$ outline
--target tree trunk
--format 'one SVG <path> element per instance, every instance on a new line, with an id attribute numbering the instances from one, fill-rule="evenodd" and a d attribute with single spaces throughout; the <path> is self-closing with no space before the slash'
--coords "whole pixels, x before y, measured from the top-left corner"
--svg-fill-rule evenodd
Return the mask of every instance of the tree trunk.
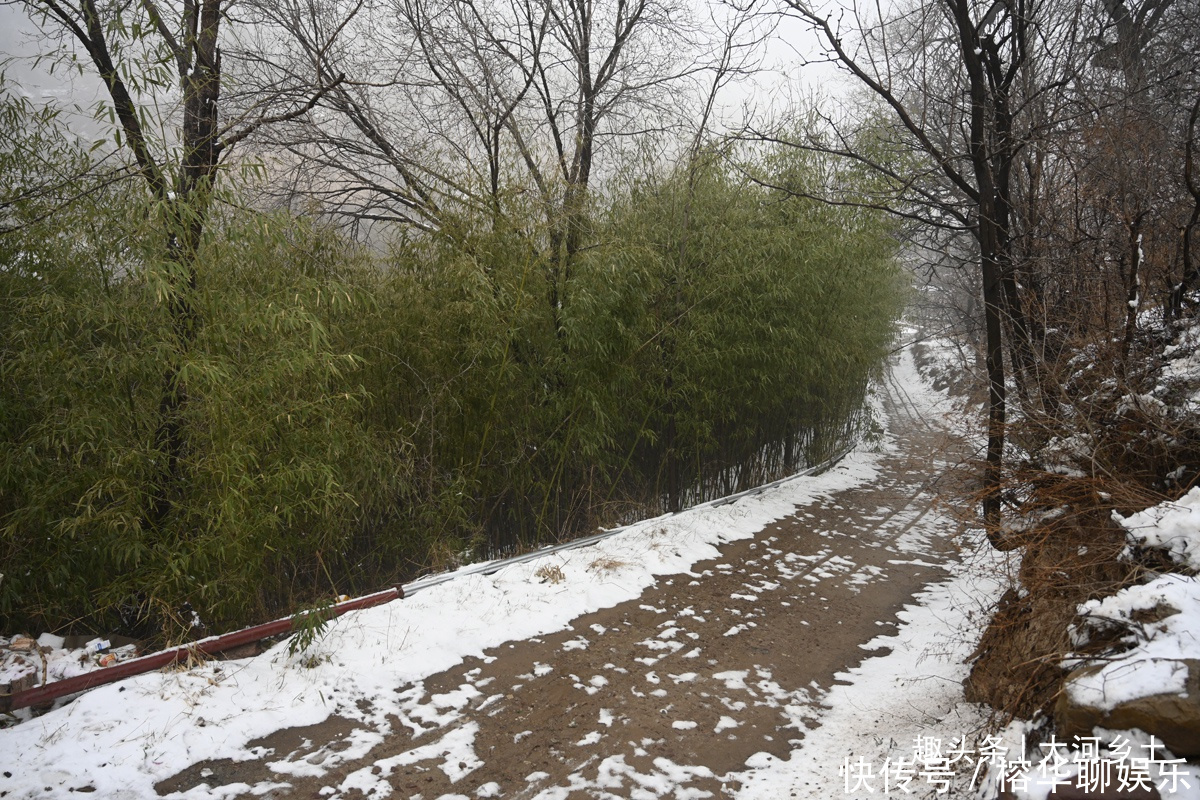
<path id="1" fill-rule="evenodd" d="M 1200 96 L 1198 96 L 1192 107 L 1188 123 L 1188 137 L 1185 143 L 1184 166 L 1184 177 L 1186 186 L 1193 199 L 1193 209 L 1189 220 L 1181 233 L 1182 240 L 1183 277 L 1173 292 L 1171 300 L 1171 309 L 1176 319 L 1182 315 L 1183 297 L 1200 283 L 1200 264 L 1197 264 L 1192 249 L 1192 243 L 1196 229 L 1200 223 L 1200 184 L 1195 173 L 1195 151 L 1197 123 L 1200 116 Z"/>
<path id="2" fill-rule="evenodd" d="M 1008 196 L 1008 186 L 997 186 L 997 179 L 1009 177 L 1006 169 L 997 169 L 996 121 L 1003 118 L 1004 108 L 991 89 L 982 58 L 983 48 L 967 0 L 947 0 L 958 30 L 960 50 L 969 81 L 970 97 L 970 136 L 969 147 L 977 194 L 976 203 L 978 214 L 976 230 L 980 251 L 986 338 L 986 367 L 989 389 L 988 433 L 984 474 L 983 516 L 989 540 L 994 547 L 1004 550 L 1005 544 L 1000 532 L 1002 473 L 1006 415 L 1006 393 L 1003 347 L 1004 271 L 1008 261 L 1006 252 L 1008 237 L 1001 199 Z"/>
<path id="3" fill-rule="evenodd" d="M 182 157 L 174 194 L 166 198 L 167 251 L 171 269 L 172 291 L 168 302 L 173 338 L 172 354 L 165 369 L 155 441 L 156 448 L 163 456 L 163 462 L 154 490 L 148 523 L 155 528 L 161 527 L 178 499 L 183 478 L 182 460 L 185 454 L 186 442 L 183 417 L 188 398 L 187 386 L 179 378 L 180 369 L 196 338 L 198 321 L 193 301 L 198 281 L 196 258 L 207 220 L 212 186 L 219 154 L 217 137 L 220 82 L 220 58 L 217 46 L 220 21 L 220 0 L 209 0 L 193 12 L 195 25 L 191 49 L 191 71 L 180 75 L 183 93 Z"/>
<path id="4" fill-rule="evenodd" d="M 1006 417 L 1006 390 L 1003 358 L 1001 270 L 995 259 L 995 223 L 980 218 L 981 261 L 986 339 L 986 367 L 989 389 L 988 433 L 984 474 L 983 514 L 990 543 L 999 549 L 1003 549 L 999 530 L 1001 506 L 1000 497 Z"/>

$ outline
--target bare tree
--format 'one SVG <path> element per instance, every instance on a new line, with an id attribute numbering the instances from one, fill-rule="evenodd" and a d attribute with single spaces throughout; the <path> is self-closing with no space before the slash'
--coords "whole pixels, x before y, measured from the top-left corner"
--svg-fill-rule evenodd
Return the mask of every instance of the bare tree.
<path id="1" fill-rule="evenodd" d="M 471 212 L 499 213 L 505 193 L 531 191 L 554 232 L 550 249 L 578 251 L 582 210 L 593 184 L 600 151 L 611 144 L 680 125 L 679 93 L 693 94 L 688 79 L 710 66 L 693 58 L 699 32 L 684 11 L 656 0 L 606 0 L 602 2 L 395 0 L 373 9 L 369 24 L 361 23 L 333 47 L 321 48 L 318 32 L 329 27 L 328 10 L 314 0 L 265 5 L 262 12 L 292 42 L 291 63 L 306 63 L 328 75 L 344 73 L 349 77 L 321 103 L 325 111 L 277 134 L 276 141 L 291 148 L 299 161 L 320 170 L 332 210 L 356 217 L 370 217 L 435 229 L 444 213 Z"/>
<path id="2" fill-rule="evenodd" d="M 1006 384 L 1003 329 L 1013 330 L 1020 367 L 1029 364 L 1028 332 L 1016 287 L 1012 260 L 1013 168 L 1024 135 L 1016 118 L 1029 98 L 1022 82 L 1029 68 L 1038 33 L 1037 0 L 1018 0 L 979 6 L 966 0 L 938 0 L 920 4 L 897 22 L 875 16 L 857 4 L 836 18 L 803 0 L 787 0 L 787 7 L 813 27 L 827 48 L 827 57 L 851 74 L 876 98 L 938 180 L 929 182 L 915 180 L 835 126 L 833 143 L 799 143 L 851 158 L 891 179 L 890 195 L 876 199 L 880 206 L 936 225 L 969 231 L 976 244 L 983 299 L 989 405 L 984 512 L 995 545 L 1002 544 L 997 532 L 1001 506 L 1000 486 L 1006 422 Z M 917 39 L 898 40 L 902 30 Z"/>
<path id="3" fill-rule="evenodd" d="M 826 48 L 820 57 L 850 74 L 869 96 L 867 113 L 822 119 L 821 132 L 801 139 L 775 134 L 764 137 L 838 156 L 884 177 L 875 196 L 841 197 L 834 186 L 810 191 L 825 201 L 873 205 L 912 221 L 923 244 L 945 254 L 972 250 L 982 292 L 989 408 L 984 515 L 994 533 L 999 522 L 1009 380 L 1025 413 L 1055 416 L 1064 392 L 1046 359 L 1061 350 L 1063 330 L 1052 345 L 1045 337 L 1060 321 L 1122 331 L 1118 367 L 1128 361 L 1148 280 L 1167 291 L 1180 274 L 1190 275 L 1190 255 L 1173 258 L 1171 241 L 1189 243 L 1179 209 L 1193 207 L 1181 177 L 1185 136 L 1180 133 L 1195 83 L 1193 12 L 1170 0 L 1064 3 L 1053 0 L 1003 0 L 979 4 L 963 0 L 920 0 L 885 14 L 866 4 L 823 10 L 807 0 L 785 0 L 785 7 L 814 30 Z M 953 244 L 963 234 L 969 235 L 969 248 Z"/>

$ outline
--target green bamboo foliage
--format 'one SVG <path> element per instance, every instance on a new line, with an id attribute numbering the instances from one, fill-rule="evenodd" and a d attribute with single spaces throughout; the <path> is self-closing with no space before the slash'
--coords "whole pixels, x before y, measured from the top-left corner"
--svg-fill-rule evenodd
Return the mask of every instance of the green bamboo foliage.
<path id="1" fill-rule="evenodd" d="M 322 560 L 339 565 L 363 489 L 386 484 L 383 455 L 358 422 L 365 393 L 355 378 L 361 363 L 352 355 L 331 350 L 328 323 L 353 313 L 355 297 L 328 274 L 314 275 L 301 239 L 312 234 L 287 220 L 259 218 L 246 225 L 229 224 L 204 250 L 205 270 L 196 294 L 197 340 L 179 369 L 188 389 L 185 456 L 166 520 L 153 526 L 148 504 L 157 473 L 156 412 L 169 337 L 162 255 L 133 241 L 122 262 L 107 270 L 83 269 L 109 254 L 111 243 L 31 236 L 22 247 L 23 258 L 43 265 L 35 290 L 24 291 L 4 332 L 3 385 L 7 445 L 0 456 L 0 496 L 5 577 L 0 586 L 0 607 L 7 616 L 30 617 L 49 626 L 71 621 L 94 625 L 150 625 L 169 638 L 187 634 L 193 618 L 183 613 L 189 606 L 208 624 L 221 627 L 275 611 L 283 599 L 316 583 L 332 588 L 314 564 Z M 12 293 L 32 277 L 10 268 L 0 275 Z M 150 218 L 144 209 L 125 207 L 117 213 Z"/>
<path id="2" fill-rule="evenodd" d="M 116 187 L 43 216 L 22 206 L 25 223 L 0 239 L 0 437 L 0 619 L 6 628 L 134 630 L 184 638 L 197 617 L 211 630 L 253 621 L 342 592 L 355 594 L 481 555 L 492 555 L 709 499 L 789 473 L 826 456 L 855 435 L 868 382 L 882 364 L 903 297 L 891 231 L 879 217 L 860 211 L 822 206 L 744 181 L 738 171 L 713 158 L 638 184 L 592 214 L 588 245 L 569 257 L 552 251 L 541 211 L 512 206 L 483 218 L 452 219 L 438 234 L 405 240 L 383 256 L 365 252 L 312 222 L 240 211 L 214 217 L 199 255 L 193 340 L 182 357 L 172 350 L 168 265 L 154 228 L 157 210 Z M 188 393 L 181 427 L 185 440 L 165 519 L 152 514 L 164 454 L 156 441 L 164 371 L 173 362 Z M 819 164 L 777 154 L 760 165 L 784 185 L 832 179 Z"/>
<path id="3" fill-rule="evenodd" d="M 536 232 L 464 220 L 455 231 L 396 253 L 390 266 L 371 277 L 380 314 L 346 342 L 365 359 L 374 409 L 414 444 L 425 499 L 437 497 L 438 516 L 423 523 L 445 564 L 473 546 L 489 552 L 566 536 L 607 523 L 690 504 L 777 477 L 830 454 L 856 432 L 867 382 L 883 361 L 903 297 L 891 231 L 881 218 L 858 210 L 830 208 L 751 185 L 717 165 L 645 183 L 593 221 L 593 244 L 572 264 L 566 304 L 553 310 L 547 301 L 555 255 L 539 250 Z M 776 160 L 796 173 L 807 166 Z"/>
<path id="4" fill-rule="evenodd" d="M 849 210 L 838 210 L 762 189 L 713 166 L 702 166 L 698 172 L 676 176 L 642 192 L 620 216 L 626 238 L 645 248 L 656 269 L 654 276 L 657 353 L 645 366 L 658 372 L 653 391 L 655 442 L 643 452 L 644 471 L 658 466 L 658 483 L 667 494 L 684 493 L 679 506 L 750 486 L 826 456 L 853 430 L 868 379 L 883 361 L 902 296 L 890 233 L 882 220 Z"/>

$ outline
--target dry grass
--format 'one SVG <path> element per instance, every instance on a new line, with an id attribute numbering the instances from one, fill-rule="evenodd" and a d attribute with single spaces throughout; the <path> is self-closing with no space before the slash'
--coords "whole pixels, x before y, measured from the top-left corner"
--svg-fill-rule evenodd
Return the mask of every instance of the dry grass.
<path id="1" fill-rule="evenodd" d="M 565 574 L 558 565 L 551 565 L 547 564 L 538 568 L 533 575 L 543 583 L 548 583 L 557 584 L 566 580 Z"/>
<path id="2" fill-rule="evenodd" d="M 1132 560 L 1121 558 L 1127 544 L 1125 533 L 1112 519 L 1113 511 L 1125 515 L 1180 496 L 1200 480 L 1200 418 L 1190 410 L 1200 379 L 1184 370 L 1166 370 L 1172 359 L 1190 357 L 1200 349 L 1193 338 L 1180 337 L 1170 353 L 1164 347 L 1177 339 L 1171 329 L 1143 329 L 1129 349 L 1103 325 L 1063 325 L 1040 353 L 1039 369 L 1026 374 L 1025 385 L 1010 392 L 1007 463 L 1002 479 L 1006 527 L 988 532 L 999 547 L 1022 555 L 1015 587 L 1004 595 L 973 656 L 966 698 L 992 706 L 1001 725 L 1014 718 L 1033 719 L 1052 710 L 1066 674 L 1062 658 L 1076 650 L 1069 635 L 1081 603 L 1109 595 L 1144 578 L 1148 571 L 1165 566 L 1156 552 L 1134 551 Z M 984 488 L 970 476 L 983 474 L 982 458 L 977 458 L 958 482 L 940 481 L 947 494 L 947 510 L 959 509 L 962 524 L 977 529 Z M 923 373 L 952 387 L 953 378 L 931 353 L 913 348 Z M 1096 653 L 1111 644 L 1094 635 L 1082 654 Z"/>
<path id="3" fill-rule="evenodd" d="M 607 573 L 616 571 L 628 565 L 628 563 L 608 557 L 602 557 L 591 562 L 587 569 L 590 571 L 602 572 Z"/>
<path id="4" fill-rule="evenodd" d="M 1010 544 L 1022 548 L 1018 589 L 1010 589 L 1001 599 L 997 611 L 971 659 L 974 663 L 965 687 L 967 700 L 990 704 L 1005 721 L 1015 718 L 1032 719 L 1040 712 L 1050 714 L 1066 673 L 1061 664 L 1064 656 L 1074 651 L 1068 629 L 1076 621 L 1077 607 L 1088 600 L 1107 596 L 1135 581 L 1143 570 L 1139 565 L 1118 559 L 1126 544 L 1125 532 L 1111 520 L 1112 494 L 1100 494 L 1095 480 L 1043 475 L 1042 485 L 1036 486 L 1025 508 L 1057 509 L 1059 514 L 1020 533 L 1004 533 Z"/>

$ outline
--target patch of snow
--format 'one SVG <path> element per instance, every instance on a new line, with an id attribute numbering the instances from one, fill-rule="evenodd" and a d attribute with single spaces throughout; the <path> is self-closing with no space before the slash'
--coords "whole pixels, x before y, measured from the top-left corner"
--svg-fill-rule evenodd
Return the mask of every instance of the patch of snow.
<path id="1" fill-rule="evenodd" d="M 889 654 L 867 659 L 857 667 L 837 676 L 839 681 L 821 701 L 828 710 L 818 716 L 820 734 L 806 737 L 786 760 L 761 752 L 747 761 L 747 770 L 735 775 L 741 784 L 735 796 L 747 800 L 774 797 L 818 800 L 830 797 L 863 798 L 880 796 L 879 769 L 899 758 L 914 759 L 919 738 L 933 736 L 947 743 L 981 728 L 987 717 L 986 710 L 963 701 L 961 683 L 968 667 L 963 663 L 979 636 L 978 617 L 996 601 L 1007 583 L 1001 576 L 1004 556 L 980 546 L 981 555 L 949 580 L 929 587 L 899 614 L 902 624 L 895 634 L 879 636 L 870 643 L 875 649 L 890 648 Z M 874 778 L 870 789 L 847 781 L 845 766 L 859 761 L 871 768 Z M 735 685 L 746 673 L 724 673 Z M 912 788 L 934 790 L 919 778 Z"/>
<path id="2" fill-rule="evenodd" d="M 385 797 L 391 794 L 391 787 L 385 779 L 398 767 L 430 759 L 441 759 L 439 767 L 452 782 L 456 782 L 483 764 L 474 751 L 474 742 L 478 729 L 478 723 L 466 723 L 450 730 L 438 741 L 414 748 L 398 755 L 378 760 L 373 765 L 351 772 L 337 788 L 338 792 L 347 792 L 353 789 L 369 796 Z"/>
<path id="3" fill-rule="evenodd" d="M 1090 601 L 1080 606 L 1081 622 L 1073 637 L 1082 645 L 1094 631 L 1114 628 L 1122 632 L 1121 641 L 1132 648 L 1126 652 L 1106 657 L 1098 670 L 1071 680 L 1066 688 L 1075 701 L 1105 710 L 1110 710 L 1123 703 L 1150 695 L 1184 692 L 1188 672 L 1184 659 L 1200 659 L 1200 578 L 1168 573 L 1144 585 L 1128 587 L 1110 597 Z M 1137 621 L 1145 611 L 1162 617 L 1159 621 L 1144 623 Z"/>
<path id="4" fill-rule="evenodd" d="M 1129 540 L 1140 546 L 1161 548 L 1167 551 L 1176 562 L 1200 572 L 1200 487 L 1194 487 L 1180 500 L 1162 503 L 1124 518 L 1114 512 L 1112 519 L 1126 529 Z"/>
<path id="5" fill-rule="evenodd" d="M 739 671 L 726 671 L 714 674 L 713 678 L 724 682 L 728 690 L 743 690 L 747 688 L 746 682 L 749 672 L 744 670 Z"/>

